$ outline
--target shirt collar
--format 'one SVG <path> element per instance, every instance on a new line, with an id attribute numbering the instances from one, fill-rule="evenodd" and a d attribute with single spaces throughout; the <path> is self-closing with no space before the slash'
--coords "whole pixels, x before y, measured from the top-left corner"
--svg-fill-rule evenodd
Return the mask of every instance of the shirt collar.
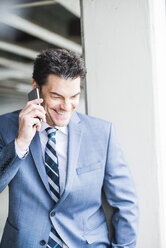
<path id="1" fill-rule="evenodd" d="M 68 131 L 67 126 L 61 127 L 55 126 L 55 128 L 56 128 L 64 134 L 67 135 L 68 133 Z M 42 121 L 41 126 L 40 132 L 44 132 L 47 127 L 50 127 L 47 123 L 43 122 Z"/>

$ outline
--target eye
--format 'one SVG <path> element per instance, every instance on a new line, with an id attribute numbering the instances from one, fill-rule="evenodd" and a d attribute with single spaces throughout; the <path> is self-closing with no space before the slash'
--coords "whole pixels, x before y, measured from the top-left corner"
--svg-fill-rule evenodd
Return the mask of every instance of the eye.
<path id="1" fill-rule="evenodd" d="M 70 98 L 75 99 L 79 98 L 79 95 L 75 95 Z"/>
<path id="2" fill-rule="evenodd" d="M 61 97 L 60 96 L 52 95 L 52 98 L 55 99 L 61 99 Z"/>

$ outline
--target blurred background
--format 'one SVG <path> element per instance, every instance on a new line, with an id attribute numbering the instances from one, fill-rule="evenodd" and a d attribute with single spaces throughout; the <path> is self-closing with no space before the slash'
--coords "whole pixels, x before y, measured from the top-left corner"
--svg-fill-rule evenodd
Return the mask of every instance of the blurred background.
<path id="1" fill-rule="evenodd" d="M 68 1 L 63 0 L 57 1 L 52 1 L 11 0 L 13 1 L 5 0 L 1 0 L 0 3 L 0 114 L 20 108 L 22 108 L 27 100 L 27 92 L 31 90 L 32 72 L 34 59 L 38 53 L 47 48 L 62 47 L 82 54 L 80 24 L 80 6 L 79 1 L 72 0 Z M 82 92 L 81 103 L 80 109 L 84 112 L 84 92 Z"/>
<path id="2" fill-rule="evenodd" d="M 27 94 L 31 89 L 33 61 L 37 54 L 46 48 L 60 47 L 75 51 L 84 56 L 88 73 L 86 79 L 82 84 L 82 92 L 79 110 L 84 113 L 105 119 L 114 123 L 120 143 L 134 179 L 138 195 L 140 214 L 137 248 L 166 248 L 166 242 L 166 127 L 166 116 L 165 112 L 166 102 L 166 11 L 165 0 L 42 0 L 0 0 L 0 114 L 22 108 L 27 100 Z M 0 195 L 0 238 L 2 234 L 8 211 L 8 192 L 6 188 Z"/>

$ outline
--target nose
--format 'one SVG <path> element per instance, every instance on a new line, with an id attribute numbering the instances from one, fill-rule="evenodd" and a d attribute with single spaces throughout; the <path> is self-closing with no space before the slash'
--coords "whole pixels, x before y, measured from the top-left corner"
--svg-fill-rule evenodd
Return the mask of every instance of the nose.
<path id="1" fill-rule="evenodd" d="M 64 111 L 70 111 L 72 108 L 71 102 L 69 100 L 65 100 L 61 105 L 61 109 Z"/>

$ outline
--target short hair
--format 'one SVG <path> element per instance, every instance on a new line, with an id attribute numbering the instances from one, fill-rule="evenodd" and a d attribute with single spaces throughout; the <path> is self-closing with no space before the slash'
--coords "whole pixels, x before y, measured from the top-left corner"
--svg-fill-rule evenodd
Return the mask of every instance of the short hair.
<path id="1" fill-rule="evenodd" d="M 32 76 L 39 86 L 40 87 L 45 84 L 46 84 L 48 76 L 51 74 L 53 74 L 66 79 L 70 78 L 74 79 L 78 77 L 83 78 L 84 78 L 86 74 L 86 70 L 84 62 L 80 55 L 72 51 L 68 51 L 64 49 L 47 49 L 42 52 L 42 53 L 38 55 L 34 62 L 34 67 Z"/>

